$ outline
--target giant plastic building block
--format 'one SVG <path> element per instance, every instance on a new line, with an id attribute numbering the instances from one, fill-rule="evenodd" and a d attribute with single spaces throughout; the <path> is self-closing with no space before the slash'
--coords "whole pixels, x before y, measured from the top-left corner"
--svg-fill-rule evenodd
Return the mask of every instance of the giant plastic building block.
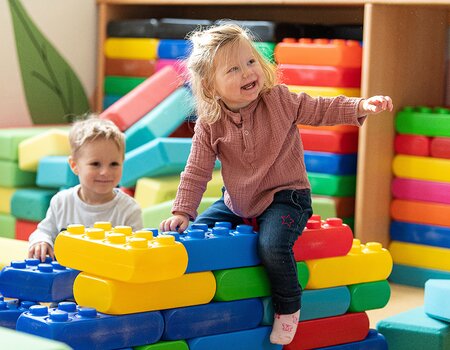
<path id="1" fill-rule="evenodd" d="M 394 141 L 394 147 L 395 153 L 407 155 L 420 156 L 426 157 L 430 155 L 430 146 L 431 140 L 429 137 L 417 135 L 408 135 L 396 134 Z"/>
<path id="2" fill-rule="evenodd" d="M 168 280 L 153 282 L 132 284 L 89 275 L 83 272 L 79 274 L 74 283 L 74 296 L 78 304 L 83 305 L 91 305 L 101 312 L 112 314 L 120 314 L 159 310 L 210 303 L 216 291 L 216 283 L 213 273 L 208 271 L 188 274 L 185 274 L 180 277 Z"/>
<path id="3" fill-rule="evenodd" d="M 410 179 L 399 178 L 395 178 L 392 183 L 392 193 L 394 198 L 408 200 L 432 202 L 450 204 L 450 183 L 448 182 L 427 181 Z"/>
<path id="4" fill-rule="evenodd" d="M 313 212 L 324 218 L 345 218 L 352 217 L 355 212 L 355 197 L 343 197 L 323 196 L 313 195 L 312 200 Z M 326 214 L 321 214 L 324 209 Z"/>
<path id="5" fill-rule="evenodd" d="M 379 243 L 373 242 L 369 242 L 365 245 L 361 244 L 356 238 L 350 252 L 345 256 L 308 260 L 306 262 L 310 275 L 306 289 L 312 289 L 325 288 L 330 287 L 383 280 L 387 279 L 392 269 L 392 258 L 390 253 Z"/>
<path id="6" fill-rule="evenodd" d="M 119 101 L 101 113 L 99 118 L 112 120 L 122 131 L 127 129 L 155 107 L 178 88 L 182 82 L 177 72 L 171 68 L 166 68 L 154 74 L 126 95 Z"/>
<path id="7" fill-rule="evenodd" d="M 68 132 L 65 130 L 55 129 L 51 129 L 43 133 L 27 139 L 21 142 L 18 147 L 18 157 L 19 169 L 27 171 L 36 171 L 37 169 L 39 160 L 43 157 L 48 156 L 62 156 L 70 154 L 70 147 L 68 137 Z"/>
<path id="8" fill-rule="evenodd" d="M 307 171 L 315 173 L 319 173 L 337 175 L 349 175 L 356 174 L 357 154 L 337 154 L 324 152 L 308 151 L 304 151 L 304 158 L 305 164 Z"/>
<path id="9" fill-rule="evenodd" d="M 351 298 L 351 302 L 348 311 L 351 312 L 359 312 L 376 309 L 380 309 L 386 306 L 390 298 L 391 292 L 389 284 L 386 280 L 381 281 L 370 282 L 355 284 L 348 286 L 350 292 Z"/>
<path id="10" fill-rule="evenodd" d="M 361 67 L 355 67 L 324 66 L 314 65 L 289 64 L 281 64 L 277 67 L 281 72 L 281 82 L 287 85 L 325 86 L 334 87 L 342 87 L 359 88 L 361 84 Z"/>
<path id="11" fill-rule="evenodd" d="M 418 244 L 446 248 L 450 249 L 450 227 L 439 226 L 433 225 L 417 224 L 392 220 L 390 226 L 390 234 L 391 240 L 399 241 Z"/>
<path id="12" fill-rule="evenodd" d="M 36 189 L 20 189 L 15 192 L 11 200 L 11 213 L 17 218 L 32 221 L 40 221 L 44 219 L 50 203 L 51 198 L 56 194 L 57 190 L 45 189 Z"/>
<path id="13" fill-rule="evenodd" d="M 426 314 L 431 317 L 444 321 L 448 323 L 450 322 L 450 280 L 435 280 L 431 279 L 433 280 L 429 280 L 425 283 L 424 304 L 424 309 Z"/>
<path id="14" fill-rule="evenodd" d="M 446 182 L 450 182 L 450 159 L 445 159 L 426 157 L 422 157 L 402 155 L 398 155 L 394 157 L 393 164 L 393 171 L 396 176 L 404 178 L 409 178 L 421 180 L 439 181 Z"/>
<path id="15" fill-rule="evenodd" d="M 145 59 L 149 60 L 157 58 L 157 48 L 159 40 L 151 38 L 107 38 L 105 42 L 104 52 L 106 57 L 111 58 L 134 59 Z"/>
<path id="16" fill-rule="evenodd" d="M 115 232 L 106 232 L 100 228 L 85 229 L 83 225 L 69 225 L 66 231 L 60 233 L 57 237 L 55 243 L 55 254 L 61 264 L 98 276 L 133 283 L 141 283 L 171 279 L 179 277 L 185 272 L 188 261 L 188 256 L 186 250 L 182 244 L 175 241 L 174 237 L 168 236 L 160 236 L 155 238 L 132 235 L 127 231 L 115 227 Z"/>
<path id="17" fill-rule="evenodd" d="M 16 188 L 4 187 L 0 187 L 0 213 L 8 214 L 11 213 L 11 200 L 14 194 L 18 189 Z"/>
<path id="18" fill-rule="evenodd" d="M 65 188 L 74 186 L 78 184 L 79 180 L 78 176 L 74 174 L 69 165 L 67 156 L 50 156 L 42 158 L 39 162 L 37 175 L 36 180 L 36 184 L 41 187 L 54 188 Z"/>
<path id="19" fill-rule="evenodd" d="M 10 267 L 4 267 L 0 273 L 0 292 L 3 296 L 17 298 L 23 300 L 30 300 L 40 302 L 54 302 L 68 299 L 73 297 L 73 293 L 72 289 L 74 281 L 79 271 L 64 267 L 55 261 L 48 263 L 42 263 L 37 259 L 27 259 L 20 261 L 12 261 Z"/>
<path id="20" fill-rule="evenodd" d="M 13 161 L 5 160 L 0 160 L 0 174 L 3 174 L 0 178 L 0 187 L 9 187 L 11 188 L 18 187 L 35 186 L 36 174 L 35 172 L 21 170 L 17 162 Z"/>
<path id="21" fill-rule="evenodd" d="M 392 272 L 390 276 L 389 275 L 389 280 L 394 283 L 407 285 L 415 287 L 423 288 L 427 280 L 432 279 L 450 279 L 450 272 L 439 270 L 422 268 L 411 266 L 399 264 L 394 264 Z"/>
<path id="22" fill-rule="evenodd" d="M 443 158 L 450 159 L 450 137 L 436 137 L 431 140 L 430 151 L 432 157 Z"/>
<path id="23" fill-rule="evenodd" d="M 437 225 L 450 227 L 450 204 L 435 203 L 419 201 L 413 201 L 396 199 L 391 202 L 390 212 L 393 219 L 401 221 L 404 221 L 422 224 Z"/>
<path id="24" fill-rule="evenodd" d="M 255 41 L 260 42 L 271 42 L 276 41 L 276 23 L 269 21 L 263 21 L 235 20 L 234 22 L 239 25 L 251 31 L 249 32 L 254 33 Z M 213 24 L 221 24 L 224 20 L 218 20 Z"/>
<path id="25" fill-rule="evenodd" d="M 214 301 L 228 301 L 259 297 L 271 296 L 270 283 L 267 274 L 263 266 L 258 266 L 256 267 L 246 267 L 214 271 L 214 275 L 217 283 L 217 290 L 214 296 Z M 300 284 L 303 288 L 306 286 L 309 276 L 308 268 L 304 262 L 297 262 L 297 274 Z"/>
<path id="26" fill-rule="evenodd" d="M 168 18 L 162 18 L 158 20 L 157 32 L 158 38 L 169 39 L 184 39 L 188 33 L 196 29 L 200 26 L 204 27 L 208 27 L 212 25 L 212 22 L 209 20 L 196 19 Z"/>
<path id="27" fill-rule="evenodd" d="M 402 134 L 411 134 L 427 136 L 433 136 L 450 137 L 450 109 L 439 107 L 433 109 L 428 107 L 404 107 L 401 111 L 397 113 L 395 120 L 396 131 Z"/>
<path id="28" fill-rule="evenodd" d="M 105 95 L 116 96 L 123 96 L 129 93 L 147 80 L 147 78 L 141 77 L 116 76 L 115 76 L 106 76 L 104 79 L 104 91 Z"/>
<path id="29" fill-rule="evenodd" d="M 28 250 L 28 242 L 26 241 L 0 237 L 0 245 L 2 248 L 2 252 L 0 255 L 0 268 L 10 265 L 11 261 L 20 260 L 27 256 Z"/>
<path id="30" fill-rule="evenodd" d="M 321 220 L 320 216 L 314 216 L 312 219 L 308 220 L 306 227 L 300 236 L 294 244 L 293 250 L 295 259 L 297 261 L 316 259 L 347 255 L 352 248 L 353 240 L 353 234 L 349 226 L 342 223 L 342 219 L 336 218 L 330 218 L 323 221 Z"/>
<path id="31" fill-rule="evenodd" d="M 114 76 L 125 76 L 144 77 L 148 77 L 152 76 L 155 72 L 156 60 L 129 59 L 109 58 L 105 58 L 105 75 Z"/>
<path id="32" fill-rule="evenodd" d="M 361 92 L 359 88 L 349 88 L 327 87 L 305 86 L 292 85 L 288 85 L 289 91 L 296 93 L 301 93 L 303 92 L 311 96 L 315 96 L 334 97 L 340 95 L 344 95 L 350 97 L 357 97 L 361 96 Z M 341 125 L 340 128 L 336 128 L 339 130 L 344 130 L 348 128 L 348 127 L 343 129 Z M 337 130 L 336 129 L 331 130 Z"/>
<path id="33" fill-rule="evenodd" d="M 356 175 L 332 175 L 328 174 L 316 173 L 308 172 L 308 178 L 311 184 L 312 194 L 319 195 L 338 196 L 343 197 L 350 196 L 354 196 L 356 191 Z"/>
<path id="34" fill-rule="evenodd" d="M 358 341 L 365 339 L 369 331 L 369 320 L 367 314 L 363 312 L 361 313 L 350 313 L 338 316 L 299 322 L 297 330 L 293 340 L 290 344 L 283 347 L 284 350 L 298 350 L 319 348 L 329 346 Z"/>
<path id="35" fill-rule="evenodd" d="M 137 19 L 123 20 L 109 21 L 107 27 L 107 37 L 123 37 L 127 38 L 131 37 L 138 38 L 158 38 L 157 34 L 159 23 L 158 19 L 150 18 L 146 19 Z"/>
<path id="36" fill-rule="evenodd" d="M 184 340 L 178 340 L 176 341 L 161 341 L 154 344 L 137 346 L 138 347 L 134 347 L 135 350 L 189 350 L 189 348 L 186 341 Z"/>
<path id="37" fill-rule="evenodd" d="M 190 350 L 209 350 L 213 349 L 218 350 L 241 349 L 250 350 L 281 350 L 283 346 L 272 344 L 269 339 L 269 336 L 271 332 L 271 327 L 259 327 L 254 329 L 228 333 L 220 334 L 190 339 L 187 340 L 188 344 Z"/>
<path id="38" fill-rule="evenodd" d="M 26 220 L 16 219 L 15 232 L 15 239 L 28 241 L 30 235 L 37 229 L 37 225 L 40 223 L 36 221 L 30 221 Z"/>
<path id="39" fill-rule="evenodd" d="M 206 232 L 201 229 L 188 229 L 182 234 L 175 232 L 167 232 L 167 234 L 173 236 L 184 245 L 188 254 L 188 264 L 186 269 L 186 273 L 205 271 L 229 269 L 238 267 L 255 266 L 261 263 L 257 251 L 258 234 L 253 231 L 252 226 L 244 225 L 238 225 L 235 230 L 224 227 L 217 226 Z"/>
<path id="40" fill-rule="evenodd" d="M 362 64 L 362 49 L 361 45 L 358 41 L 352 40 L 332 39 L 334 40 L 324 39 L 315 39 L 303 38 L 298 40 L 292 39 L 285 39 L 280 43 L 278 43 L 275 49 L 275 57 L 277 62 L 283 64 L 296 64 L 311 65 L 328 66 L 347 67 L 360 68 Z"/>
<path id="41" fill-rule="evenodd" d="M 185 87 L 179 87 L 150 111 L 134 124 L 126 130 L 125 134 L 126 138 L 126 153 L 159 137 L 167 137 L 187 118 L 192 114 L 194 108 L 192 95 L 189 89 Z"/>
<path id="42" fill-rule="evenodd" d="M 2 346 L 6 349 L 22 349 L 45 350 L 72 350 L 72 348 L 66 344 L 59 342 L 46 339 L 36 336 L 1 327 L 0 328 L 0 338 L 2 342 Z"/>
<path id="43" fill-rule="evenodd" d="M 423 306 L 387 318 L 377 323 L 377 329 L 385 338 L 388 344 L 388 349 L 429 350 L 441 350 L 450 348 L 450 324 L 431 318 L 425 314 Z"/>
<path id="44" fill-rule="evenodd" d="M 327 347 L 321 348 L 323 350 L 388 350 L 388 346 L 386 340 L 383 335 L 379 333 L 373 329 L 369 329 L 369 333 L 365 339 L 360 341 Z"/>
<path id="45" fill-rule="evenodd" d="M 301 297 L 301 306 L 300 321 L 304 321 L 341 315 L 346 313 L 349 307 L 351 299 L 349 289 L 345 286 L 341 286 L 341 287 L 327 288 L 316 290 L 304 290 Z M 263 298 L 264 314 L 262 325 L 272 325 L 273 323 L 274 313 L 272 304 L 272 300 L 269 296 L 268 298 Z"/>
<path id="46" fill-rule="evenodd" d="M 0 327 L 4 327 L 12 329 L 16 329 L 17 320 L 21 314 L 29 309 L 29 307 L 36 304 L 35 302 L 27 301 L 23 301 L 19 304 L 2 300 L 0 302 Z"/>
<path id="47" fill-rule="evenodd" d="M 191 49 L 188 40 L 180 39 L 160 39 L 158 47 L 157 52 L 158 57 L 164 59 L 184 59 L 188 57 L 190 53 Z"/>
<path id="48" fill-rule="evenodd" d="M 0 213 L 0 237 L 8 238 L 13 239 L 15 238 L 15 234 L 16 218 L 13 216 L 9 214 Z M 1 258 L 0 261 L 0 268 L 2 267 L 1 264 Z"/>
<path id="49" fill-rule="evenodd" d="M 402 242 L 395 241 L 391 241 L 389 249 L 392 255 L 393 261 L 397 264 L 440 270 L 450 272 L 450 249 Z"/>
<path id="50" fill-rule="evenodd" d="M 162 336 L 162 340 L 176 340 L 193 338 L 238 331 L 248 329 L 256 328 L 261 322 L 263 315 L 263 309 L 261 299 L 248 299 L 228 302 L 216 302 L 203 305 L 172 309 L 161 311 L 164 318 L 164 332 Z"/>
<path id="51" fill-rule="evenodd" d="M 164 326 L 163 319 L 160 312 L 148 312 L 129 315 L 113 316 L 100 313 L 93 308 L 87 307 L 79 307 L 75 313 L 71 313 L 42 305 L 30 306 L 29 311 L 22 314 L 17 321 L 17 330 L 66 343 L 76 349 L 114 349 L 154 343 L 160 339 Z"/>
<path id="52" fill-rule="evenodd" d="M 356 129 L 345 131 L 324 130 L 320 129 L 314 130 L 305 128 L 298 126 L 304 148 L 307 151 L 330 152 L 340 154 L 348 154 L 357 153 L 358 149 L 358 130 Z"/>
<path id="53" fill-rule="evenodd" d="M 187 75 L 187 68 L 185 62 L 185 60 L 175 59 L 158 59 L 156 63 L 156 67 L 155 68 L 157 72 L 167 66 L 171 67 L 177 72 L 180 77 L 186 77 Z"/>

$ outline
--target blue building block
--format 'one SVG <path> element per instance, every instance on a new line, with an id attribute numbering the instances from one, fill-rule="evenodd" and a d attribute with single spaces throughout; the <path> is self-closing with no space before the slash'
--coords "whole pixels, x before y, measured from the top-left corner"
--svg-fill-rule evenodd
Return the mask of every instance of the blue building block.
<path id="1" fill-rule="evenodd" d="M 41 187 L 56 188 L 64 187 L 65 188 L 74 186 L 78 184 L 79 180 L 77 176 L 71 170 L 69 165 L 67 156 L 47 156 L 49 157 L 44 157 L 39 160 L 38 168 L 37 173 L 36 184 Z"/>
<path id="2" fill-rule="evenodd" d="M 16 329 L 16 323 L 18 318 L 21 314 L 29 309 L 29 307 L 36 304 L 35 302 L 27 301 L 22 301 L 19 305 L 15 302 L 10 302 L 1 300 L 0 303 L 0 327 L 4 327 L 12 329 Z"/>
<path id="3" fill-rule="evenodd" d="M 372 328 L 365 339 L 361 341 L 348 343 L 334 346 L 319 348 L 317 349 L 328 350 L 388 350 L 388 346 L 386 340 L 384 336 Z"/>
<path id="4" fill-rule="evenodd" d="M 148 312 L 115 316 L 98 313 L 95 309 L 80 307 L 74 314 L 58 309 L 49 309 L 43 305 L 31 306 L 29 311 L 22 314 L 17 321 L 17 330 L 66 343 L 75 349 L 84 349 L 88 350 L 99 349 L 116 349 L 154 343 L 160 339 L 164 328 L 163 319 L 160 312 Z"/>
<path id="5" fill-rule="evenodd" d="M 430 225 L 410 223 L 409 222 L 391 221 L 390 228 L 390 232 L 391 240 L 394 240 L 412 243 L 446 248 L 450 248 L 450 227 Z"/>
<path id="6" fill-rule="evenodd" d="M 283 346 L 272 344 L 269 339 L 271 331 L 271 327 L 259 327 L 249 330 L 227 333 L 190 339 L 187 340 L 188 344 L 190 350 L 237 350 L 281 350 Z"/>
<path id="7" fill-rule="evenodd" d="M 191 49 L 188 41 L 181 39 L 160 39 L 157 52 L 158 58 L 165 59 L 184 59 L 188 57 L 191 51 Z"/>
<path id="8" fill-rule="evenodd" d="M 175 236 L 176 240 L 182 243 L 186 248 L 188 255 L 188 265 L 185 273 L 226 269 L 238 267 L 256 266 L 260 264 L 260 260 L 257 253 L 257 248 L 258 234 L 254 232 L 251 226 L 245 225 L 238 225 L 235 230 L 230 230 L 230 228 L 217 226 L 207 232 L 200 229 L 188 229 L 182 234 L 174 232 L 168 232 L 166 233 Z"/>
<path id="9" fill-rule="evenodd" d="M 305 166 L 308 172 L 329 174 L 338 175 L 352 175 L 356 174 L 357 162 L 357 154 L 337 154 L 325 152 L 307 151 L 304 152 Z"/>
<path id="10" fill-rule="evenodd" d="M 342 287 L 337 287 L 303 291 L 301 299 L 301 306 L 300 321 L 310 320 L 341 315 L 346 313 L 349 307 L 351 300 L 350 292 L 346 286 L 340 286 Z M 271 297 L 263 298 L 264 314 L 262 325 L 272 325 L 273 323 L 274 314 Z"/>
<path id="11" fill-rule="evenodd" d="M 25 261 L 15 261 L 11 262 L 11 266 L 4 267 L 0 274 L 0 292 L 3 296 L 17 298 L 23 300 L 29 300 L 41 302 L 55 302 L 67 299 L 73 298 L 73 284 L 76 277 L 79 273 L 79 271 L 61 266 L 58 262 L 54 261 L 49 264 L 45 263 L 39 263 L 39 259 L 28 259 Z"/>
<path id="12" fill-rule="evenodd" d="M 410 350 L 439 350 L 450 349 L 450 324 L 428 317 L 425 313 L 423 307 L 419 307 L 387 318 L 381 321 L 377 325 L 377 330 L 386 338 L 389 349 Z"/>
<path id="13" fill-rule="evenodd" d="M 394 283 L 412 286 L 417 287 L 424 288 L 426 281 L 430 279 L 450 279 L 450 272 L 438 270 L 422 268 L 415 267 L 406 265 L 394 264 L 391 274 L 389 277 L 389 281 Z"/>
<path id="14" fill-rule="evenodd" d="M 125 131 L 126 141 L 126 153 L 159 137 L 167 137 L 183 123 L 187 117 L 191 115 L 194 109 L 193 98 L 190 90 L 185 87 L 180 87 L 172 93 L 153 109 Z"/>
<path id="15" fill-rule="evenodd" d="M 162 311 L 165 327 L 162 340 L 179 340 L 232 332 L 255 328 L 260 324 L 263 314 L 263 309 L 261 300 L 256 298 L 229 302 L 215 302 L 207 304 L 166 310 Z"/>
<path id="16" fill-rule="evenodd" d="M 122 97 L 124 97 L 121 95 L 105 95 L 103 101 L 103 110 L 107 109 L 109 107 L 116 102 Z"/>
<path id="17" fill-rule="evenodd" d="M 425 312 L 429 316 L 446 322 L 450 322 L 450 280 L 428 280 L 425 284 L 424 303 Z"/>
<path id="18" fill-rule="evenodd" d="M 25 220 L 32 221 L 40 221 L 44 219 L 50 203 L 51 198 L 56 194 L 57 190 L 33 188 L 31 189 L 19 189 L 15 191 L 11 199 L 11 213 L 14 217 Z"/>

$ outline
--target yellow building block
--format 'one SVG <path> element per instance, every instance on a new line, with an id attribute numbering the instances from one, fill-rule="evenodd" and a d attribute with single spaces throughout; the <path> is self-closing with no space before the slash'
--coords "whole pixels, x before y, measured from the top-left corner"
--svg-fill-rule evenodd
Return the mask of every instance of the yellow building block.
<path id="1" fill-rule="evenodd" d="M 0 187 L 0 213 L 10 214 L 11 212 L 11 201 L 12 197 L 17 189 L 17 188 Z"/>
<path id="2" fill-rule="evenodd" d="M 423 157 L 403 155 L 395 155 L 393 162 L 393 171 L 395 175 L 399 177 L 433 181 L 450 182 L 450 159 L 446 159 L 427 157 Z"/>
<path id="3" fill-rule="evenodd" d="M 311 96 L 317 97 L 320 96 L 328 97 L 332 97 L 340 95 L 344 95 L 350 97 L 360 97 L 361 95 L 360 89 L 356 88 L 350 88 L 328 87 L 304 86 L 289 85 L 288 88 L 290 92 L 299 93 L 303 92 Z"/>
<path id="4" fill-rule="evenodd" d="M 380 243 L 370 242 L 365 245 L 361 244 L 358 239 L 354 239 L 351 251 L 345 256 L 309 260 L 305 261 L 308 267 L 310 275 L 306 289 L 316 289 L 347 285 L 359 283 L 383 280 L 387 279 L 391 272 L 393 264 L 391 255 L 388 250 L 384 249 Z"/>
<path id="5" fill-rule="evenodd" d="M 148 38 L 107 38 L 105 42 L 105 56 L 109 58 L 128 59 L 142 59 L 151 60 L 157 58 L 157 49 L 159 41 L 158 39 Z"/>
<path id="6" fill-rule="evenodd" d="M 179 277 L 185 273 L 188 260 L 186 248 L 172 236 L 168 235 L 153 238 L 151 232 L 147 232 L 148 236 L 144 238 L 140 231 L 134 234 L 127 232 L 126 227 L 120 226 L 109 232 L 99 228 L 85 229 L 83 225 L 69 225 L 68 229 L 57 236 L 55 243 L 55 254 L 60 264 L 98 276 L 133 283 L 141 283 L 171 279 Z"/>
<path id="7" fill-rule="evenodd" d="M 389 247 L 394 263 L 399 264 L 423 268 L 441 270 L 450 272 L 450 249 L 446 248 L 436 247 L 402 242 L 396 241 L 392 241 Z"/>
<path id="8" fill-rule="evenodd" d="M 137 181 L 134 198 L 137 201 L 141 208 L 147 208 L 156 204 L 171 200 L 175 198 L 180 180 L 180 175 L 174 175 L 172 176 L 166 176 L 150 178 L 142 178 Z M 220 198 L 222 194 L 223 181 L 219 170 L 213 172 L 212 178 L 208 184 L 205 192 L 203 196 L 206 197 L 215 197 Z"/>
<path id="9" fill-rule="evenodd" d="M 40 159 L 47 156 L 63 156 L 70 155 L 70 147 L 68 137 L 68 130 L 51 129 L 43 133 L 27 139 L 19 143 L 18 150 L 18 161 L 20 169 L 26 171 L 37 171 L 38 164 Z"/>
<path id="10" fill-rule="evenodd" d="M 74 283 L 74 295 L 76 302 L 80 305 L 86 305 L 96 308 L 98 311 L 109 314 L 124 314 L 158 310 L 196 305 L 209 303 L 212 299 L 216 290 L 216 282 L 212 272 L 208 271 L 195 273 L 186 274 L 174 279 L 147 283 L 131 284 L 89 275 L 83 272 L 78 275 Z M 153 269 L 153 266 L 145 266 L 149 269 Z"/>
<path id="11" fill-rule="evenodd" d="M 24 260 L 28 255 L 28 242 L 26 241 L 6 238 L 0 237 L 0 269 L 6 266 L 10 266 L 11 261 L 16 260 Z"/>

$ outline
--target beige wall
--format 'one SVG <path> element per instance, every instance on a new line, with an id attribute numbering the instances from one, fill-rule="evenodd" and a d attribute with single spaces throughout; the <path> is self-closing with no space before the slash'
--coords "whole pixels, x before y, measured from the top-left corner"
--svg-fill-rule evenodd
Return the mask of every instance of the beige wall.
<path id="1" fill-rule="evenodd" d="M 95 0 L 19 0 L 35 24 L 71 66 L 78 76 L 88 96 L 91 100 L 94 93 L 95 78 L 96 22 L 96 9 Z M 19 126 L 27 126 L 31 124 L 23 91 L 21 77 L 17 59 L 15 40 L 10 9 L 7 0 L 0 0 L 0 107 L 0 127 Z"/>

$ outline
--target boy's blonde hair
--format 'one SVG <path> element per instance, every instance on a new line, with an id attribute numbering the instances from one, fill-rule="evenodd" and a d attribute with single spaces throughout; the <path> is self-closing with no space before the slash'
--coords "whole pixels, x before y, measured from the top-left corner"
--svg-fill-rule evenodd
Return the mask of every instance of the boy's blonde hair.
<path id="1" fill-rule="evenodd" d="M 189 71 L 191 85 L 194 96 L 196 100 L 197 116 L 200 119 L 210 124 L 216 122 L 220 117 L 220 110 L 219 97 L 216 93 L 214 88 L 216 56 L 219 50 L 226 46 L 230 48 L 236 47 L 243 42 L 249 43 L 256 58 L 262 68 L 265 78 L 265 82 L 261 92 L 263 93 L 268 91 L 275 85 L 276 75 L 274 66 L 263 58 L 253 45 L 254 40 L 250 31 L 234 23 L 227 22 L 211 27 L 205 30 L 198 30 L 189 34 L 188 38 L 191 42 L 192 47 L 192 51 L 187 61 L 187 67 Z"/>
<path id="2" fill-rule="evenodd" d="M 74 157 L 82 146 L 89 142 L 100 139 L 105 140 L 110 140 L 114 142 L 120 151 L 124 153 L 125 147 L 125 136 L 113 122 L 105 119 L 101 119 L 94 115 L 90 115 L 87 119 L 74 122 L 69 133 L 69 140 L 72 153 Z"/>

